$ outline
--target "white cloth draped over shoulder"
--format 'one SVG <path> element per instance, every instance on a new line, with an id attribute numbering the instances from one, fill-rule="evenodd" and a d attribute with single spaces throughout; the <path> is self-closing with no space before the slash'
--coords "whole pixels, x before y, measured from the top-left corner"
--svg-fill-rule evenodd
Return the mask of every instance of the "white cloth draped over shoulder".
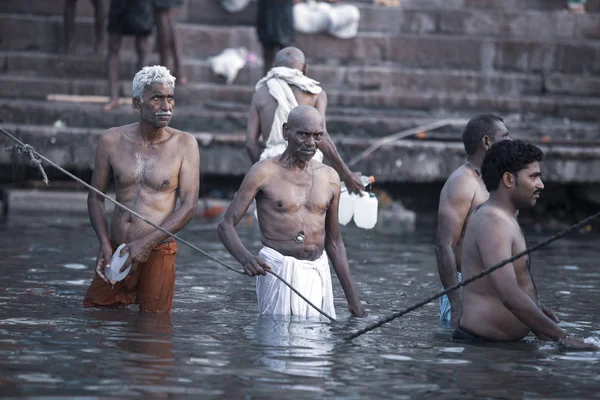
<path id="1" fill-rule="evenodd" d="M 274 117 L 269 136 L 266 142 L 266 147 L 259 158 L 262 160 L 276 156 L 284 152 L 287 146 L 287 142 L 283 139 L 283 123 L 285 123 L 290 112 L 298 104 L 290 85 L 294 85 L 304 92 L 314 94 L 319 94 L 322 90 L 318 82 L 304 75 L 300 70 L 284 67 L 275 67 L 270 70 L 268 74 L 256 84 L 255 92 L 266 86 L 269 90 L 269 94 L 277 101 L 278 105 Z M 313 159 L 320 162 L 323 160 L 323 153 L 318 149 Z"/>
<path id="2" fill-rule="evenodd" d="M 263 247 L 259 254 L 271 267 L 273 271 L 282 277 L 320 309 L 336 319 L 333 297 L 331 277 L 328 259 L 325 251 L 316 261 L 299 260 L 293 257 L 286 256 L 268 247 Z M 317 317 L 321 315 L 273 275 L 268 274 L 257 278 L 256 286 L 259 314 L 276 314 L 291 315 L 303 317 Z"/>
<path id="3" fill-rule="evenodd" d="M 308 0 L 294 4 L 294 22 L 295 30 L 301 33 L 308 34 L 312 34 L 322 32 L 326 32 L 337 38 L 344 39 L 354 38 L 357 35 L 360 17 L 360 10 L 355 5 L 343 4 L 333 5 L 323 2 L 318 2 L 314 0 Z"/>

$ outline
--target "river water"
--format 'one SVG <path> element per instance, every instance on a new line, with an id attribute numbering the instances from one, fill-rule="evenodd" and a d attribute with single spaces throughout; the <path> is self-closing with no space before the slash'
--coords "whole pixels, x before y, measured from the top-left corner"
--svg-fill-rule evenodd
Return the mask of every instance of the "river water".
<path id="1" fill-rule="evenodd" d="M 353 274 L 370 316 L 361 320 L 349 317 L 341 288 L 334 276 L 334 291 L 338 322 L 287 320 L 257 316 L 254 281 L 218 266 L 181 244 L 177 262 L 177 282 L 173 315 L 139 315 L 135 308 L 115 310 L 83 309 L 79 305 L 92 277 L 98 243 L 86 217 L 53 216 L 40 218 L 32 215 L 12 217 L 0 227 L 0 396 L 39 398 L 144 398 L 274 399 L 335 398 L 343 399 L 388 398 L 600 398 L 600 352 L 564 352 L 555 345 L 529 338 L 517 344 L 466 345 L 450 341 L 451 330 L 438 324 L 438 303 L 431 304 L 346 344 L 344 335 L 433 294 L 439 287 L 433 247 L 433 227 L 419 227 L 415 232 L 393 235 L 346 227 L 343 232 Z M 598 266 L 598 233 L 571 235 L 532 256 L 532 269 L 542 302 L 555 311 L 568 331 L 587 337 L 600 337 L 600 270 Z M 231 265 L 236 265 L 219 241 L 213 226 L 194 221 L 180 235 Z M 253 250 L 260 249 L 256 225 L 240 226 L 241 238 Z M 551 231 L 528 236 L 533 244 Z"/>

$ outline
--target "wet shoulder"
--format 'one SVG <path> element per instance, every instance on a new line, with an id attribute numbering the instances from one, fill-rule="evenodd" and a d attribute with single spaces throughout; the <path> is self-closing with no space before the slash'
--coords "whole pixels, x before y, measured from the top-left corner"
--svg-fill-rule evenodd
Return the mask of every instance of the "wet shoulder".
<path id="1" fill-rule="evenodd" d="M 176 141 L 178 145 L 185 146 L 197 146 L 197 139 L 191 134 L 187 132 L 175 129 L 175 128 L 168 127 L 167 129 L 170 135 L 170 140 Z"/>
<path id="2" fill-rule="evenodd" d="M 118 146 L 120 142 L 125 141 L 129 141 L 137 125 L 137 123 L 127 125 L 109 128 L 100 136 L 100 142 L 105 148 L 110 150 L 114 149 Z"/>
<path id="3" fill-rule="evenodd" d="M 477 180 L 478 179 L 474 174 L 474 172 L 467 167 L 463 165 L 453 172 L 446 181 L 441 191 L 440 196 L 441 198 L 452 199 L 460 199 L 462 200 L 466 197 L 473 198 L 480 184 Z"/>
<path id="4" fill-rule="evenodd" d="M 469 218 L 469 224 L 476 232 L 483 233 L 493 232 L 498 233 L 503 232 L 505 233 L 514 231 L 514 223 L 508 218 L 500 210 L 485 203 L 483 203 L 474 209 Z"/>
<path id="5" fill-rule="evenodd" d="M 311 163 L 315 174 L 315 178 L 328 182 L 332 185 L 339 186 L 341 181 L 339 174 L 331 167 L 320 162 L 312 160 Z"/>

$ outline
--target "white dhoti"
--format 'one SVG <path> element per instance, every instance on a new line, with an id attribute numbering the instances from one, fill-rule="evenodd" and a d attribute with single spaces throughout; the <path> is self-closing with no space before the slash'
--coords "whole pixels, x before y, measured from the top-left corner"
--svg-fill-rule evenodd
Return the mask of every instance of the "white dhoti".
<path id="1" fill-rule="evenodd" d="M 288 282 L 304 296 L 323 311 L 334 318 L 336 317 L 333 300 L 332 285 L 329 263 L 325 251 L 316 261 L 299 260 L 293 257 L 286 256 L 268 247 L 263 247 L 259 254 L 272 268 L 272 270 Z M 268 274 L 257 278 L 256 289 L 259 314 L 277 314 L 292 315 L 304 317 L 317 317 L 321 315 L 273 275 Z"/>

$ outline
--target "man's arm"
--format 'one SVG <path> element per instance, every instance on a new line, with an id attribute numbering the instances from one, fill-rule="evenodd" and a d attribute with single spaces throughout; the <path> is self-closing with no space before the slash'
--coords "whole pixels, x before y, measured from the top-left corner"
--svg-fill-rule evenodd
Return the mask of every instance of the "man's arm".
<path id="1" fill-rule="evenodd" d="M 327 94 L 323 90 L 319 95 L 316 102 L 315 107 L 322 115 L 324 123 L 324 137 L 319 146 L 319 148 L 330 162 L 332 167 L 337 171 L 340 177 L 344 182 L 350 193 L 362 193 L 364 187 L 360 178 L 360 173 L 356 174 L 350 170 L 341 158 L 334 143 L 333 143 L 327 131 L 326 124 Z"/>
<path id="2" fill-rule="evenodd" d="M 99 241 L 99 254 L 96 263 L 96 271 L 102 280 L 109 282 L 104 274 L 104 269 L 111 261 L 112 251 L 105 212 L 105 198 L 90 190 L 87 199 L 88 212 L 90 221 Z M 100 138 L 97 147 L 91 185 L 103 193 L 105 193 L 110 179 L 111 169 L 109 155 L 112 144 L 111 141 L 112 132 L 105 132 Z"/>
<path id="3" fill-rule="evenodd" d="M 160 225 L 160 227 L 172 233 L 177 233 L 186 226 L 193 217 L 197 206 L 199 190 L 199 179 L 200 159 L 197 141 L 192 135 L 185 133 L 180 146 L 181 151 L 184 152 L 178 176 L 178 188 L 180 205 L 167 216 Z M 132 263 L 138 263 L 146 261 L 150 253 L 154 247 L 168 238 L 170 236 L 155 228 L 153 231 L 144 237 L 126 244 L 126 245 L 121 251 L 121 255 L 130 250 L 130 255 L 128 259 L 121 269 L 122 272 Z"/>
<path id="4" fill-rule="evenodd" d="M 348 263 L 346 251 L 339 227 L 339 220 L 338 215 L 340 191 L 340 182 L 339 177 L 332 171 L 332 175 L 336 175 L 332 180 L 334 193 L 327 211 L 325 223 L 325 250 L 332 263 L 333 267 L 340 282 L 347 300 L 349 310 L 353 316 L 359 317 L 363 317 L 367 315 L 365 310 L 360 301 L 359 296 L 352 279 Z"/>
<path id="5" fill-rule="evenodd" d="M 263 184 L 268 174 L 265 173 L 264 161 L 254 165 L 247 174 L 229 206 L 222 220 L 217 226 L 217 230 L 219 237 L 223 244 L 232 256 L 243 266 L 246 273 L 250 276 L 261 275 L 265 275 L 264 269 L 271 269 L 262 259 L 253 255 L 243 244 L 236 230 L 237 226 L 241 220 Z"/>
<path id="6" fill-rule="evenodd" d="M 566 331 L 561 328 L 543 313 L 536 303 L 518 285 L 513 263 L 510 263 L 488 275 L 502 303 L 524 324 L 529 327 L 532 332 L 539 336 L 545 337 L 557 342 L 566 336 Z M 516 235 L 514 228 L 498 218 L 487 221 L 486 229 L 481 229 L 477 237 L 477 243 L 485 269 L 495 265 L 512 256 L 512 244 Z"/>
<path id="7" fill-rule="evenodd" d="M 454 249 L 458 241 L 469 213 L 474 193 L 468 182 L 468 181 L 456 179 L 448 182 L 441 192 L 438 213 L 438 221 L 436 245 L 435 249 L 439 276 L 443 286 L 446 289 L 458 283 L 457 274 L 457 266 L 455 256 Z M 448 294 L 448 298 L 450 302 L 452 313 L 451 321 L 454 325 L 458 323 L 462 309 L 460 291 L 456 290 Z"/>
<path id="8" fill-rule="evenodd" d="M 260 117 L 256 103 L 255 96 L 256 98 L 257 94 L 255 94 L 251 103 L 249 113 L 246 134 L 246 150 L 253 164 L 260 160 L 260 154 L 259 139 L 261 130 L 260 121 Z"/>

